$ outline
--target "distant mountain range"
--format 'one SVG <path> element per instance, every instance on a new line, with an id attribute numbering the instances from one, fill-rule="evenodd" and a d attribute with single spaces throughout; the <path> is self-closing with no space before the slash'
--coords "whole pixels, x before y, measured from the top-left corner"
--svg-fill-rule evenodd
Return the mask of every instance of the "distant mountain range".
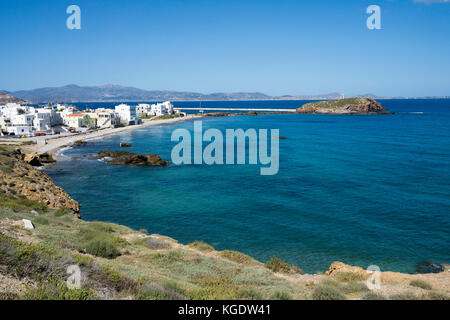
<path id="1" fill-rule="evenodd" d="M 90 86 L 80 86 L 72 84 L 67 86 L 57 87 L 49 87 L 30 90 L 24 90 L 12 92 L 4 91 L 0 91 L 6 94 L 28 101 L 32 101 L 36 103 L 65 102 L 69 103 L 80 102 L 106 102 L 147 101 L 163 101 L 167 100 L 178 101 L 221 101 L 244 100 L 331 100 L 340 98 L 342 94 L 336 93 L 332 93 L 317 95 L 298 95 L 270 96 L 262 93 L 256 92 L 218 93 L 205 94 L 193 92 L 189 92 L 152 90 L 145 90 L 132 87 L 128 87 L 116 85 Z M 386 97 L 378 97 L 372 94 L 357 95 L 356 96 L 377 99 L 389 99 Z"/>

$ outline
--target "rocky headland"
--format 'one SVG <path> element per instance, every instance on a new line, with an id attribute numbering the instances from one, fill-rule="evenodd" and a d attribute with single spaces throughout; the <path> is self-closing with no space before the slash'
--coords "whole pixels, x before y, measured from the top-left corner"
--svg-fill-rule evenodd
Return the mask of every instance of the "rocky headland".
<path id="1" fill-rule="evenodd" d="M 0 105 L 3 105 L 9 103 L 25 104 L 29 104 L 32 102 L 25 101 L 19 98 L 17 98 L 11 95 L 1 92 L 0 93 Z"/>
<path id="2" fill-rule="evenodd" d="M 65 190 L 55 185 L 51 178 L 41 171 L 37 169 L 44 164 L 53 163 L 54 161 L 51 155 L 34 153 L 28 154 L 24 154 L 18 149 L 13 149 L 10 147 L 0 147 L 0 195 L 3 195 L 17 198 L 24 198 L 41 203 L 51 208 L 66 208 L 71 210 L 79 218 L 80 204 L 66 193 Z"/>
<path id="3" fill-rule="evenodd" d="M 378 102 L 372 99 L 366 98 L 348 98 L 339 100 L 325 101 L 315 102 L 306 104 L 296 110 L 297 113 L 308 114 L 359 114 L 363 115 L 380 114 L 394 114 L 386 109 Z"/>

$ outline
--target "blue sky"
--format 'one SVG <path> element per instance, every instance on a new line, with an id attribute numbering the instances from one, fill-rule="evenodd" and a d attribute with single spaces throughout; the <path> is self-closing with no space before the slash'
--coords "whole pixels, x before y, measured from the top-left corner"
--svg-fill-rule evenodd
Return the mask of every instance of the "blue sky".
<path id="1" fill-rule="evenodd" d="M 382 1 L 338 0 L 306 1 L 186 0 L 145 0 L 1 0 L 0 5 L 0 34 L 2 39 L 0 88 L 9 91 L 70 84 L 88 85 L 119 84 L 153 90 L 176 90 L 208 93 L 217 92 L 258 91 L 273 95 L 294 94 L 316 94 L 335 91 L 350 95 L 370 92 L 382 96 L 397 96 L 450 95 L 450 3 L 441 1 L 388 0 Z M 67 30 L 66 25 L 66 8 L 73 3 L 81 7 L 82 30 Z M 368 30 L 366 8 L 373 4 L 381 6 L 381 30 Z"/>

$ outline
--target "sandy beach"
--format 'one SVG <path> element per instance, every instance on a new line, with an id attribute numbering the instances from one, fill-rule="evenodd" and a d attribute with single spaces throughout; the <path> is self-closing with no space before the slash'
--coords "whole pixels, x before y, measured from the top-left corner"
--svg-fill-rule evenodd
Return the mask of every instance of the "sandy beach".
<path id="1" fill-rule="evenodd" d="M 37 144 L 32 144 L 22 147 L 26 152 L 49 153 L 53 155 L 60 149 L 72 145 L 75 141 L 82 140 L 89 140 L 111 135 L 135 130 L 157 125 L 172 123 L 189 120 L 202 117 L 202 115 L 187 115 L 187 116 L 178 118 L 155 120 L 150 120 L 138 125 L 134 125 L 117 128 L 108 128 L 85 133 L 73 134 L 69 136 L 55 136 L 47 137 L 44 139 L 36 139 Z"/>

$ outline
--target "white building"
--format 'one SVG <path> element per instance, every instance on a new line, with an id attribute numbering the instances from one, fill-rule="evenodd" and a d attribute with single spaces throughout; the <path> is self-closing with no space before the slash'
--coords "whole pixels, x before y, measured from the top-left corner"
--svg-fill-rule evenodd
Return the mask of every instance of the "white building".
<path id="1" fill-rule="evenodd" d="M 31 135 L 31 131 L 32 127 L 28 126 L 24 126 L 17 125 L 13 126 L 10 126 L 6 127 L 6 132 L 11 135 L 23 135 L 27 136 Z"/>
<path id="2" fill-rule="evenodd" d="M 151 110 L 152 114 L 158 116 L 168 114 L 172 114 L 174 113 L 173 106 L 170 101 L 165 101 L 167 102 L 159 103 L 151 105 Z"/>
<path id="3" fill-rule="evenodd" d="M 100 128 L 113 127 L 121 123 L 121 119 L 119 113 L 118 113 L 111 109 L 100 108 L 95 110 L 95 114 L 94 112 L 91 116 L 95 116 L 97 120 L 97 124 Z"/>
<path id="4" fill-rule="evenodd" d="M 140 104 L 136 106 L 136 114 L 138 118 L 141 117 L 149 116 L 153 115 L 151 110 L 151 105 L 149 104 Z"/>
<path id="5" fill-rule="evenodd" d="M 124 104 L 120 104 L 120 105 L 115 106 L 115 110 L 119 115 L 121 122 L 121 124 L 130 125 L 138 124 L 139 120 L 136 113 L 136 106 L 132 106 Z"/>
<path id="6" fill-rule="evenodd" d="M 59 105 L 56 105 L 56 112 L 59 116 L 60 117 L 63 124 L 66 124 L 68 115 L 73 114 L 79 113 L 79 110 L 75 107 L 71 106 L 61 105 L 57 104 Z"/>
<path id="7" fill-rule="evenodd" d="M 33 123 L 34 117 L 34 108 L 20 105 L 15 103 L 9 103 L 0 107 L 0 130 L 8 134 L 23 134 L 28 135 L 32 130 Z"/>

